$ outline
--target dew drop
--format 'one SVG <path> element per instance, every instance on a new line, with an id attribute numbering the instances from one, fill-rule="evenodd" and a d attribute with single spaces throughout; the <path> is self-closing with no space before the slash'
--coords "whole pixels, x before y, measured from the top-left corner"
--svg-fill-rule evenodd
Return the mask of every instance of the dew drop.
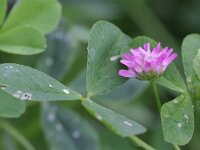
<path id="1" fill-rule="evenodd" d="M 123 123 L 129 126 L 131 126 L 133 125 L 129 122 L 125 121 Z"/>
<path id="2" fill-rule="evenodd" d="M 178 122 L 180 123 L 177 123 L 177 125 L 180 129 L 182 127 L 182 123 Z"/>
<path id="3" fill-rule="evenodd" d="M 102 120 L 102 116 L 98 114 L 96 114 L 96 117 L 98 120 Z"/>
<path id="4" fill-rule="evenodd" d="M 12 69 L 14 67 L 10 66 L 8 67 Z"/>
<path id="5" fill-rule="evenodd" d="M 110 61 L 115 61 L 119 59 L 120 57 L 121 59 L 121 55 L 118 55 L 110 57 Z"/>
<path id="6" fill-rule="evenodd" d="M 67 89 L 63 89 L 63 92 L 67 94 L 69 94 L 69 90 Z"/>
<path id="7" fill-rule="evenodd" d="M 52 85 L 50 84 L 47 86 L 52 87 Z"/>
<path id="8" fill-rule="evenodd" d="M 48 121 L 53 122 L 55 119 L 55 113 L 51 112 L 47 115 L 47 117 Z"/>
<path id="9" fill-rule="evenodd" d="M 22 93 L 23 92 L 19 90 L 17 91 L 13 94 L 14 97 L 19 98 L 21 97 Z"/>
<path id="10" fill-rule="evenodd" d="M 186 114 L 185 113 L 183 117 L 186 119 L 189 119 L 189 116 Z"/>
<path id="11" fill-rule="evenodd" d="M 80 132 L 79 131 L 75 131 L 72 133 L 72 137 L 75 139 L 78 139 L 80 136 Z"/>

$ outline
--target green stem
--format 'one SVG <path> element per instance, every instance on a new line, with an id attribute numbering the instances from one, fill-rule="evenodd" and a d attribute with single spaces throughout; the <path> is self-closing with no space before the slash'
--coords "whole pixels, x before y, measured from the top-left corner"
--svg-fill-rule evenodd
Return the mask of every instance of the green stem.
<path id="1" fill-rule="evenodd" d="M 22 146 L 27 150 L 36 150 L 30 142 L 18 131 L 9 123 L 4 120 L 0 120 L 0 127 L 10 134 L 11 135 L 20 143 L 21 143 Z"/>
<path id="2" fill-rule="evenodd" d="M 161 104 L 160 100 L 156 86 L 155 81 L 156 80 L 151 80 L 150 83 L 151 81 L 151 85 L 153 89 L 153 91 L 156 99 L 156 103 L 160 114 L 161 108 Z"/>
<path id="3" fill-rule="evenodd" d="M 143 148 L 145 150 L 155 150 L 155 148 L 154 148 L 148 144 L 143 141 L 139 138 L 135 136 L 131 136 L 130 139 L 139 147 Z"/>
<path id="4" fill-rule="evenodd" d="M 161 110 L 161 105 L 160 98 L 158 94 L 157 88 L 155 82 L 155 80 L 151 80 L 150 83 L 151 81 L 151 85 L 153 89 L 153 90 L 156 100 L 157 106 L 160 114 Z M 181 150 L 178 145 L 172 144 L 175 150 Z"/>
<path id="5" fill-rule="evenodd" d="M 181 149 L 178 145 L 172 144 L 175 150 L 181 150 Z"/>

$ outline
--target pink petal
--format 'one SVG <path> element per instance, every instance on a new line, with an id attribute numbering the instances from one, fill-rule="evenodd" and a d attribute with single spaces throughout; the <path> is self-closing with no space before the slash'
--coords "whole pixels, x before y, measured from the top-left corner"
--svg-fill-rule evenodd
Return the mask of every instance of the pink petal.
<path id="1" fill-rule="evenodd" d="M 173 54 L 169 57 L 165 59 L 164 64 L 165 65 L 167 66 L 168 65 L 177 57 L 177 54 L 175 53 Z"/>
<path id="2" fill-rule="evenodd" d="M 167 53 L 167 57 L 171 55 L 173 51 L 173 48 L 172 48 L 168 50 Z"/>
<path id="3" fill-rule="evenodd" d="M 128 70 L 119 70 L 119 73 L 117 73 L 121 76 L 126 77 L 130 77 L 128 78 L 132 77 L 135 77 L 136 75 L 134 71 Z"/>
<path id="4" fill-rule="evenodd" d="M 142 58 L 142 57 L 138 51 L 132 48 L 131 47 L 130 51 L 133 55 L 133 56 Z"/>
<path id="5" fill-rule="evenodd" d="M 134 57 L 129 53 L 124 53 L 122 57 L 124 59 L 130 60 L 134 60 Z"/>
<path id="6" fill-rule="evenodd" d="M 166 54 L 168 50 L 168 47 L 167 47 L 163 48 L 163 50 L 159 53 L 162 54 Z"/>
<path id="7" fill-rule="evenodd" d="M 137 57 L 135 57 L 134 60 L 137 65 L 142 65 L 143 62 L 141 58 Z"/>
<path id="8" fill-rule="evenodd" d="M 165 53 L 163 54 L 161 54 L 156 60 L 157 65 L 158 64 L 162 64 L 162 63 L 167 57 Z"/>
<path id="9" fill-rule="evenodd" d="M 133 68 L 134 71 L 138 74 L 142 73 L 143 71 L 142 67 L 138 65 L 134 65 Z"/>
<path id="10" fill-rule="evenodd" d="M 143 69 L 144 69 L 144 73 L 145 71 L 146 73 L 150 71 L 151 67 L 151 63 L 146 61 L 144 64 Z"/>
<path id="11" fill-rule="evenodd" d="M 119 63 L 126 65 L 128 67 L 132 67 L 135 63 L 132 61 L 127 60 L 123 59 L 119 61 L 121 62 Z"/>
<path id="12" fill-rule="evenodd" d="M 150 50 L 150 43 L 145 43 L 143 47 L 145 48 L 143 49 L 147 51 L 147 53 L 148 53 L 152 52 Z"/>
<path id="13" fill-rule="evenodd" d="M 144 54 L 148 53 L 141 47 L 139 47 L 138 50 L 140 52 L 143 54 Z"/>
<path id="14" fill-rule="evenodd" d="M 156 47 L 153 49 L 152 53 L 153 55 L 157 55 L 159 53 L 160 49 L 160 43 L 158 43 Z"/>
<path id="15" fill-rule="evenodd" d="M 161 73 L 162 67 L 161 65 L 163 64 L 158 64 L 157 62 L 153 62 L 152 65 L 153 72 L 157 73 L 157 74 Z"/>

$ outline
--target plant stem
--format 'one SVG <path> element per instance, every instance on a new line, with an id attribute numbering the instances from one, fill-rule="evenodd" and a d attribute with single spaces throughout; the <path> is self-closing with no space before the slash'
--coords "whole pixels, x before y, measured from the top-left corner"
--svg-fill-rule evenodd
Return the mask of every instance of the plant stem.
<path id="1" fill-rule="evenodd" d="M 160 100 L 156 86 L 155 81 L 156 80 L 151 80 L 150 83 L 151 81 L 151 85 L 153 89 L 153 91 L 156 99 L 156 103 L 160 114 L 161 108 L 161 104 Z"/>
<path id="2" fill-rule="evenodd" d="M 4 120 L 0 120 L 0 127 L 10 134 L 11 135 L 20 143 L 21 143 L 22 146 L 27 150 L 36 150 L 30 142 L 18 131 L 9 123 Z"/>
<path id="3" fill-rule="evenodd" d="M 151 85 L 153 89 L 153 90 L 156 100 L 157 106 L 160 114 L 161 110 L 161 104 L 157 89 L 155 82 L 155 80 L 151 80 L 150 83 L 151 81 Z M 175 150 L 181 150 L 178 145 L 172 144 Z"/>
<path id="4" fill-rule="evenodd" d="M 139 147 L 143 148 L 145 150 L 157 150 L 151 146 L 143 141 L 139 138 L 135 136 L 131 136 L 130 139 Z"/>
<path id="5" fill-rule="evenodd" d="M 175 150 L 181 150 L 179 146 L 174 144 L 172 144 Z"/>

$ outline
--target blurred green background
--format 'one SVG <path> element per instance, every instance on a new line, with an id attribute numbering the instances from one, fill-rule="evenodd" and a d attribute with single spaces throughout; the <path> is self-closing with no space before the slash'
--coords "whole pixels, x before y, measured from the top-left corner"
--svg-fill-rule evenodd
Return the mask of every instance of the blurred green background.
<path id="1" fill-rule="evenodd" d="M 57 29 L 47 36 L 48 42 L 48 46 L 45 52 L 41 54 L 30 56 L 25 56 L 13 55 L 0 52 L 0 59 L 1 63 L 12 62 L 30 66 L 38 69 L 57 79 L 68 86 L 75 89 L 83 94 L 85 93 L 85 75 L 87 56 L 87 41 L 89 30 L 96 21 L 103 20 L 109 21 L 117 25 L 123 32 L 132 37 L 143 35 L 148 36 L 156 40 L 161 42 L 163 46 L 173 47 L 176 52 L 180 54 L 181 44 L 182 40 L 187 34 L 200 32 L 200 0 L 109 0 L 60 0 L 62 7 L 62 17 Z M 151 89 L 146 82 L 139 82 L 133 79 L 128 82 L 118 89 L 107 95 L 95 98 L 97 102 L 143 124 L 150 130 L 140 137 L 154 146 L 159 150 L 168 150 L 172 149 L 171 145 L 164 142 L 159 117 Z M 45 140 L 44 130 L 45 121 L 41 127 L 41 110 L 40 103 L 27 103 L 27 110 L 20 118 L 14 119 L 6 119 L 10 122 L 24 135 L 29 139 L 38 150 L 48 150 L 51 143 L 49 140 Z M 139 149 L 132 144 L 128 139 L 124 139 L 114 134 L 105 127 L 88 115 L 78 103 L 60 102 L 59 104 L 77 113 L 79 117 L 87 121 L 96 131 L 99 137 L 100 150 L 128 150 Z M 22 150 L 23 148 L 10 136 L 5 132 L 0 130 L 1 137 L 0 142 L 0 149 L 5 150 Z M 194 136 L 190 143 L 181 148 L 187 150 L 198 150 L 200 146 L 199 139 L 200 121 L 197 115 Z M 159 86 L 159 91 L 162 103 L 171 100 L 179 94 Z M 176 64 L 182 72 L 182 68 L 181 55 L 176 61 Z M 16 0 L 8 0 L 8 14 Z M 73 144 L 77 144 L 75 140 Z M 68 132 L 63 134 L 69 134 Z"/>

